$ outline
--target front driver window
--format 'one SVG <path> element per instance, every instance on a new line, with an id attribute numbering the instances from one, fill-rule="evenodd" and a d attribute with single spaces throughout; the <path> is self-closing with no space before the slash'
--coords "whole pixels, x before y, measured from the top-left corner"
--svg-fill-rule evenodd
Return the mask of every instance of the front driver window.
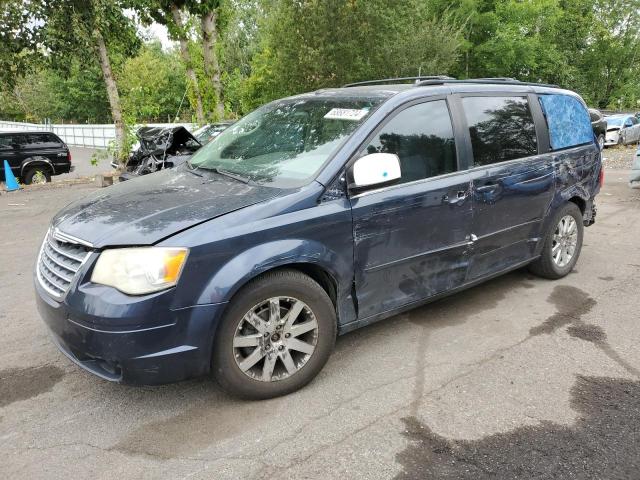
<path id="1" fill-rule="evenodd" d="M 374 153 L 392 153 L 399 156 L 401 168 L 401 184 L 453 172 L 457 169 L 455 142 L 450 116 L 446 101 L 438 100 L 415 105 L 404 109 L 388 122 L 363 151 L 362 155 Z"/>

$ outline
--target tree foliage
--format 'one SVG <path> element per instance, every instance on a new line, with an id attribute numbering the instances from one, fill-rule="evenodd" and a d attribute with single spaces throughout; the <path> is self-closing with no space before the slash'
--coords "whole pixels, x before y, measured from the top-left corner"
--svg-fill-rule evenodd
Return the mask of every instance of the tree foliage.
<path id="1" fill-rule="evenodd" d="M 0 117 L 38 121 L 43 119 L 96 122 L 113 120 L 113 89 L 117 89 L 125 118 L 131 121 L 156 121 L 173 117 L 187 91 L 180 118 L 202 121 L 241 115 L 258 105 L 278 97 L 359 80 L 397 76 L 448 74 L 460 78 L 487 77 L 512 77 L 524 80 L 554 83 L 575 90 L 596 108 L 640 108 L 640 56 L 640 0 L 87 0 L 1 0 L 0 13 Z M 169 47 L 143 43 L 134 21 L 145 23 L 157 22 L 167 26 L 172 39 L 183 43 Z M 111 95 L 107 95 L 106 81 L 95 32 L 102 36 L 111 72 Z"/>
<path id="2" fill-rule="evenodd" d="M 247 81 L 244 99 L 247 108 L 283 95 L 365 79 L 409 75 L 446 73 L 456 61 L 461 40 L 460 27 L 447 15 L 444 22 L 434 17 L 421 0 L 399 0 L 392 2 L 384 0 L 303 0 L 296 2 L 278 0 L 265 10 L 267 15 L 260 26 L 264 31 L 259 50 L 252 62 L 252 71 Z"/>
<path id="3" fill-rule="evenodd" d="M 179 112 L 180 106 L 186 87 L 186 79 L 183 65 L 175 52 L 167 52 L 163 51 L 160 44 L 156 42 L 144 46 L 135 57 L 130 58 L 123 64 L 118 76 L 123 106 L 126 115 L 134 119 L 146 121 L 173 121 Z M 190 121 L 190 117 L 183 117 Z"/>

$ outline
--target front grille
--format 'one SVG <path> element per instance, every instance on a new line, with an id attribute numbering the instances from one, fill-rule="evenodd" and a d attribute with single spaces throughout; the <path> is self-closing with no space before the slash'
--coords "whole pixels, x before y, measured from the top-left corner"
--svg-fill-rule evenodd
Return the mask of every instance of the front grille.
<path id="1" fill-rule="evenodd" d="M 56 233 L 50 231 L 46 235 L 42 245 L 37 265 L 37 277 L 42 287 L 56 298 L 62 298 L 66 294 L 73 279 L 82 264 L 90 253 L 90 249 L 80 244 L 60 239 Z"/>

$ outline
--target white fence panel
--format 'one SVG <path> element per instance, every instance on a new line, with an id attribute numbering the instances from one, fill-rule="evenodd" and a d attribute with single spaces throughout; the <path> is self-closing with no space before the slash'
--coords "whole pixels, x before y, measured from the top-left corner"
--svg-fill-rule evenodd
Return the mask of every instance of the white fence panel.
<path id="1" fill-rule="evenodd" d="M 81 146 L 95 148 L 107 148 L 109 144 L 115 137 L 115 126 L 112 124 L 37 124 L 22 122 L 0 121 L 0 131 L 51 131 L 60 137 L 67 145 L 74 146 Z M 189 123 L 151 123 L 149 124 L 137 125 L 136 128 L 143 126 L 160 127 L 183 126 L 190 131 L 194 130 L 199 126 Z"/>

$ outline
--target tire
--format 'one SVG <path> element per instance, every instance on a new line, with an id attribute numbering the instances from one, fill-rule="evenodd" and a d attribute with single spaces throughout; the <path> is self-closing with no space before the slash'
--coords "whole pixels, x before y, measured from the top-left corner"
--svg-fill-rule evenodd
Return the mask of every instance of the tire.
<path id="1" fill-rule="evenodd" d="M 38 184 L 47 183 L 51 182 L 51 172 L 47 167 L 39 166 L 37 167 L 33 167 L 27 170 L 23 177 L 23 183 L 27 185 L 34 184 L 34 183 Z"/>
<path id="2" fill-rule="evenodd" d="M 234 296 L 222 318 L 214 339 L 212 359 L 212 372 L 219 385 L 230 394 L 247 399 L 266 399 L 288 394 L 303 387 L 317 375 L 326 363 L 334 347 L 337 329 L 335 307 L 324 289 L 311 278 L 295 270 L 280 270 L 265 274 L 250 282 Z M 287 312 L 294 310 L 292 322 L 287 321 Z M 302 346 L 305 352 L 296 350 Z"/>
<path id="3" fill-rule="evenodd" d="M 544 244 L 542 250 L 541 256 L 529 265 L 529 270 L 536 275 L 549 279 L 558 279 L 564 277 L 572 271 L 579 257 L 582 245 L 584 229 L 582 213 L 576 204 L 568 202 L 554 215 L 544 239 Z M 562 236 L 560 223 L 570 228 L 571 221 L 567 218 L 571 218 L 575 224 L 575 239 L 567 233 L 561 241 L 560 246 L 560 256 L 558 259 L 558 240 L 557 242 L 558 234 Z M 557 260 L 562 258 L 563 252 L 569 252 L 573 242 L 573 250 L 569 259 L 565 255 L 564 259 L 566 263 Z"/>
<path id="4" fill-rule="evenodd" d="M 600 151 L 604 150 L 605 142 L 605 135 L 601 134 L 597 137 L 597 140 Z"/>

